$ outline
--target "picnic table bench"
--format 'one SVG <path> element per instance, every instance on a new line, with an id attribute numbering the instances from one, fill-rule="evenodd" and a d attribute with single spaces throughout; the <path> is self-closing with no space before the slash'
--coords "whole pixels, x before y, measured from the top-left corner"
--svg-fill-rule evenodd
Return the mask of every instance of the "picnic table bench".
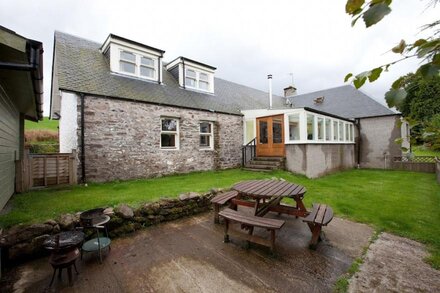
<path id="1" fill-rule="evenodd" d="M 231 191 L 222 193 L 221 193 L 215 196 L 211 201 L 214 205 L 214 223 L 219 223 L 219 215 L 220 207 L 224 205 L 229 202 L 230 202 L 230 200 L 238 196 L 238 192 L 234 190 Z"/>
<path id="2" fill-rule="evenodd" d="M 229 242 L 230 225 L 230 221 L 239 223 L 246 228 L 249 232 L 248 234 L 240 233 L 236 233 L 237 237 L 243 238 L 249 242 L 251 242 L 263 245 L 269 247 L 273 253 L 275 242 L 275 231 L 280 229 L 286 222 L 282 220 L 265 218 L 257 216 L 247 215 L 229 208 L 227 208 L 222 211 L 218 214 L 225 219 L 225 229 L 224 242 Z M 259 236 L 253 234 L 254 227 L 264 228 L 270 231 L 270 239 L 266 239 Z"/>
<path id="3" fill-rule="evenodd" d="M 321 239 L 321 234 L 322 226 L 326 226 L 333 218 L 333 210 L 329 206 L 322 204 L 317 204 L 315 203 L 312 210 L 308 216 L 302 220 L 307 223 L 312 233 L 312 237 L 309 246 L 315 250 L 317 244 Z"/>

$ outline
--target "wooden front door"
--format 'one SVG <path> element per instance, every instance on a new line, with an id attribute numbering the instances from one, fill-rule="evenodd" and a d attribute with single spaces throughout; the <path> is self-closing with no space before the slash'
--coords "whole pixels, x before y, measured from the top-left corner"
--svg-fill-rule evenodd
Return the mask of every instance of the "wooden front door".
<path id="1" fill-rule="evenodd" d="M 256 150 L 257 156 L 268 156 L 283 157 L 285 156 L 284 135 L 284 126 L 283 115 L 275 115 L 277 116 L 262 117 L 256 119 L 257 123 L 257 145 Z"/>

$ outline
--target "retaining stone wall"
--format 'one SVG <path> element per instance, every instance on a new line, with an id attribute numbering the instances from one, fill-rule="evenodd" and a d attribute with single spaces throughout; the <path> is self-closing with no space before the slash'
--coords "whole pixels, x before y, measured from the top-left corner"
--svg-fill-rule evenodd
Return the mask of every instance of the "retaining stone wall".
<path id="1" fill-rule="evenodd" d="M 143 204 L 138 209 L 133 209 L 124 204 L 115 208 L 108 226 L 109 234 L 110 238 L 118 237 L 162 222 L 169 221 L 210 210 L 211 206 L 210 200 L 219 190 L 214 188 L 211 192 L 201 195 L 194 193 L 181 194 L 178 199 L 163 199 L 157 202 Z M 42 244 L 50 235 L 58 233 L 61 231 L 68 231 L 79 225 L 79 213 L 74 214 L 66 214 L 62 215 L 56 220 L 49 220 L 43 223 L 28 225 L 21 224 L 0 232 L 0 246 L 2 254 L 2 259 L 10 262 L 27 260 L 47 254 Z M 108 208 L 107 211 L 112 214 L 113 208 Z"/>

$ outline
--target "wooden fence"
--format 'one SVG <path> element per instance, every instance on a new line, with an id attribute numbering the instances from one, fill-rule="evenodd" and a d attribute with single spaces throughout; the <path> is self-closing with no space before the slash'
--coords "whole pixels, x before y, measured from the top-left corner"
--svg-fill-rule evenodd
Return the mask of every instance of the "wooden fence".
<path id="1" fill-rule="evenodd" d="M 391 164 L 391 168 L 393 169 L 410 171 L 421 172 L 436 173 L 436 168 L 435 157 L 429 156 L 416 156 L 414 157 L 395 157 Z"/>
<path id="2" fill-rule="evenodd" d="M 76 153 L 60 153 L 38 154 L 30 154 L 28 149 L 26 149 L 23 160 L 22 160 L 17 163 L 16 186 L 16 192 L 23 192 L 32 188 L 62 185 L 71 185 L 77 183 L 77 174 Z"/>

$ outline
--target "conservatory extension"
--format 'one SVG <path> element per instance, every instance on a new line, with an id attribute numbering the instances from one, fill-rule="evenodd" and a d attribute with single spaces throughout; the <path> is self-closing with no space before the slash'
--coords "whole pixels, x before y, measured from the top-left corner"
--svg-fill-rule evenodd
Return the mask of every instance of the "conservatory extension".
<path id="1" fill-rule="evenodd" d="M 354 122 L 344 118 L 321 112 L 308 108 L 280 109 L 263 109 L 242 111 L 244 115 L 244 145 L 256 138 L 256 157 L 285 157 L 286 170 L 305 175 L 310 178 L 315 178 L 334 171 L 355 167 L 355 138 L 356 134 Z"/>

